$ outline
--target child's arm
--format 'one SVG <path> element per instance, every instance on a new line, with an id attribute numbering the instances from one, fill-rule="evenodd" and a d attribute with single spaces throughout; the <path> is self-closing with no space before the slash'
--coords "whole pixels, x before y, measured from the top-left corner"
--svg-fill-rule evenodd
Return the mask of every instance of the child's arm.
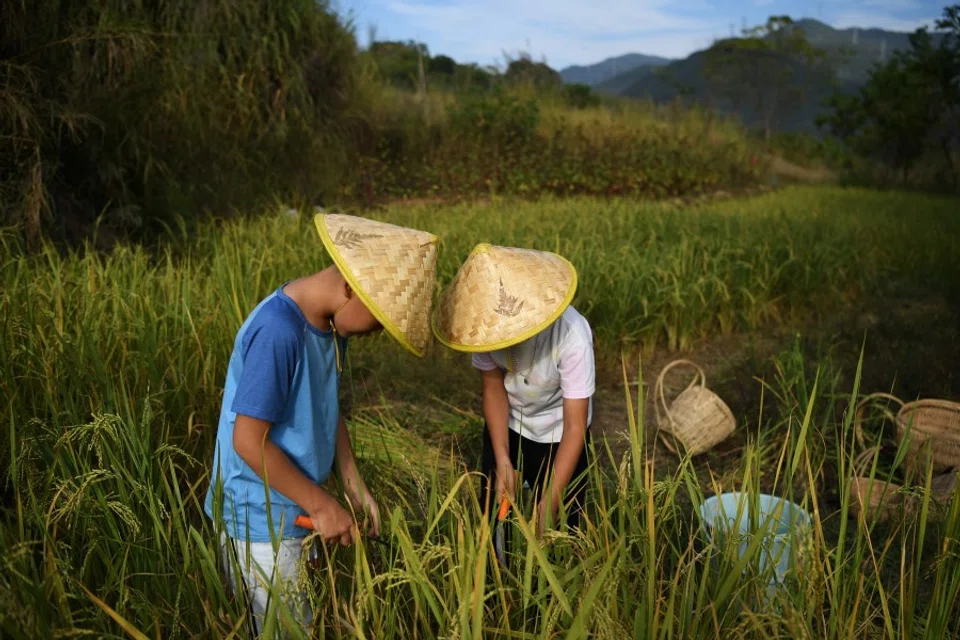
<path id="1" fill-rule="evenodd" d="M 380 536 L 380 524 L 379 507 L 362 478 L 359 472 L 356 462 L 349 433 L 342 417 L 338 419 L 338 426 L 336 446 L 336 458 L 343 486 L 344 492 L 356 510 L 363 510 L 371 519 L 371 525 L 368 531 L 369 535 Z"/>
<path id="2" fill-rule="evenodd" d="M 540 522 L 541 530 L 556 516 L 563 492 L 569 483 L 583 450 L 587 426 L 589 398 L 563 398 L 563 432 L 556 456 L 549 490 L 545 493 L 546 499 L 541 502 Z"/>
<path id="3" fill-rule="evenodd" d="M 266 436 L 272 423 L 238 413 L 235 421 L 233 445 L 238 455 L 272 488 L 296 503 L 307 512 L 313 521 L 314 527 L 326 541 L 339 540 L 342 545 L 350 545 L 353 541 L 353 520 L 349 513 L 329 494 L 300 471 L 289 459 L 286 454 Z"/>
<path id="4" fill-rule="evenodd" d="M 540 502 L 540 523 L 541 531 L 556 514 L 560 504 L 562 494 L 572 478 L 578 460 L 582 453 L 586 434 L 590 399 L 595 391 L 595 361 L 591 334 L 588 328 L 583 334 L 572 334 L 562 347 L 558 369 L 561 377 L 560 384 L 563 394 L 563 431 L 555 462 L 549 488 L 545 493 L 546 500 Z"/>
<path id="5" fill-rule="evenodd" d="M 509 411 L 509 402 L 504 382 L 504 372 L 497 367 L 491 370 L 482 371 L 482 381 L 483 411 L 490 436 L 496 461 L 496 492 L 494 499 L 498 502 L 505 489 L 512 498 L 515 494 L 515 482 L 514 471 L 510 456 L 508 431 Z"/>

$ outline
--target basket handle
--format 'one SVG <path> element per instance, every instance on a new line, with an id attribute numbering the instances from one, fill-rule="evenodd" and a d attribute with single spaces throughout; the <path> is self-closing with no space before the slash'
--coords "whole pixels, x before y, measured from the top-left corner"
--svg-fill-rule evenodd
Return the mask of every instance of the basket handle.
<path id="1" fill-rule="evenodd" d="M 866 449 L 855 458 L 853 462 L 853 471 L 856 476 L 864 476 L 865 472 L 865 468 L 873 457 L 879 452 L 880 448 L 879 446 L 874 446 Z"/>
<path id="2" fill-rule="evenodd" d="M 706 386 L 706 380 L 705 375 L 701 367 L 692 361 L 684 359 L 678 359 L 666 365 L 658 376 L 653 390 L 654 398 L 654 407 L 658 430 L 657 433 L 661 441 L 672 454 L 677 455 L 677 450 L 662 433 L 660 427 L 664 414 L 672 424 L 673 420 L 666 400 L 663 385 L 666 374 L 669 370 L 678 365 L 686 365 L 694 368 L 697 372 L 682 393 L 693 387 L 699 381 L 700 386 Z M 662 404 L 663 414 L 660 409 Z"/>
<path id="3" fill-rule="evenodd" d="M 862 429 L 862 414 L 865 407 L 871 400 L 878 399 L 882 399 L 891 400 L 899 404 L 902 409 L 904 402 L 895 396 L 882 392 L 876 392 L 866 396 L 857 403 L 855 411 L 854 426 L 855 436 L 860 444 L 863 445 L 865 440 Z M 897 417 L 884 407 L 883 412 L 890 420 L 895 421 Z"/>

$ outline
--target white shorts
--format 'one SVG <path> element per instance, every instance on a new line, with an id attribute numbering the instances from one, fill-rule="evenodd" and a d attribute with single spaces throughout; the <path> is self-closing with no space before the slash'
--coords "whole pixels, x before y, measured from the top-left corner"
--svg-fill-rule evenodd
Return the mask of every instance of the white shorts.
<path id="1" fill-rule="evenodd" d="M 222 533 L 220 541 L 221 562 L 234 595 L 240 599 L 247 612 L 249 630 L 253 638 L 259 637 L 263 631 L 272 598 L 280 595 L 286 611 L 283 616 L 291 615 L 308 633 L 313 620 L 313 611 L 306 593 L 302 588 L 301 571 L 305 566 L 302 539 L 282 539 L 276 552 L 271 542 L 249 542 L 231 538 Z M 317 557 L 316 546 L 310 546 L 306 560 L 315 561 Z M 284 627 L 277 618 L 278 637 L 287 637 Z M 280 607 L 275 606 L 271 615 L 280 616 Z"/>

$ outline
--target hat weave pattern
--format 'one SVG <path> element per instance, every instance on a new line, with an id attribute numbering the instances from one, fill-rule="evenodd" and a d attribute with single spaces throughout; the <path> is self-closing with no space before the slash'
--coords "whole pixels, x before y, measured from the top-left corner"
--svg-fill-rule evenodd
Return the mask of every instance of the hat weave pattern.
<path id="1" fill-rule="evenodd" d="M 315 224 L 325 246 L 346 280 L 387 332 L 409 351 L 421 358 L 430 339 L 429 318 L 436 275 L 437 237 L 430 233 L 377 221 L 341 214 L 317 214 Z"/>
<path id="2" fill-rule="evenodd" d="M 487 351 L 504 348 L 528 339 L 554 322 L 568 306 L 575 292 L 577 281 L 576 271 L 570 263 L 558 255 L 543 251 L 480 244 L 473 250 L 441 297 L 434 316 L 434 332 L 440 342 L 453 349 L 470 352 Z"/>

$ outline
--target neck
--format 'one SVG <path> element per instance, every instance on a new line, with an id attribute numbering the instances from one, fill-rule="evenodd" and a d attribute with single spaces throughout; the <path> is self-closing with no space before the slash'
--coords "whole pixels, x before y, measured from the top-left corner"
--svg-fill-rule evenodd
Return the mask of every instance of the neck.
<path id="1" fill-rule="evenodd" d="M 345 289 L 346 283 L 343 277 L 335 267 L 331 266 L 312 275 L 292 281 L 284 289 L 284 293 L 292 299 L 300 308 L 308 322 L 320 329 L 325 330 L 330 328 L 329 319 L 333 314 L 347 299 Z"/>

